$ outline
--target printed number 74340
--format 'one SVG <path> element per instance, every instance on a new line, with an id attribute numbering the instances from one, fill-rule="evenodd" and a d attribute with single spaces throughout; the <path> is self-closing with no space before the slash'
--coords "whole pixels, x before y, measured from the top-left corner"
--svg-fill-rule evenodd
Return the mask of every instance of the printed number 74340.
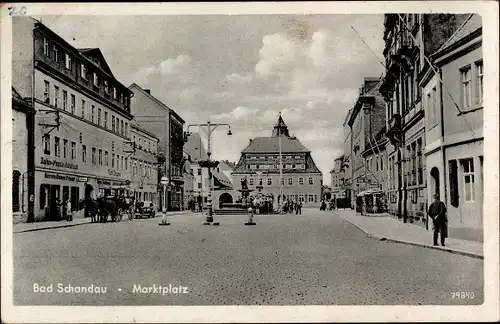
<path id="1" fill-rule="evenodd" d="M 452 292 L 452 298 L 455 299 L 474 299 L 474 292 L 467 292 L 463 291 L 461 292 Z"/>
<path id="2" fill-rule="evenodd" d="M 24 6 L 23 6 L 18 10 L 19 9 L 15 6 L 8 6 L 9 16 L 12 16 L 25 15 L 27 11 L 27 8 Z"/>

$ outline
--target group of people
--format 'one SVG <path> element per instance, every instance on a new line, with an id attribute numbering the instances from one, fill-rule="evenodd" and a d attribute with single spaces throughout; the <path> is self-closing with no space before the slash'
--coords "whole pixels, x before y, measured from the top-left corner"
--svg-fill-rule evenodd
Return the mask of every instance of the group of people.
<path id="1" fill-rule="evenodd" d="M 290 213 L 301 214 L 302 210 L 302 201 L 295 199 L 297 200 L 285 199 L 283 203 L 283 212 L 286 213 Z"/>
<path id="2" fill-rule="evenodd" d="M 195 200 L 195 198 L 191 198 L 188 202 L 188 208 L 193 212 L 202 212 L 203 205 L 202 198 L 201 196 L 197 196 Z"/>
<path id="3" fill-rule="evenodd" d="M 56 221 L 64 220 L 71 221 L 73 220 L 73 212 L 71 202 L 68 198 L 62 202 L 61 202 L 59 198 L 52 202 L 52 205 L 50 209 L 46 209 L 49 214 L 49 215 L 48 219 Z"/>
<path id="4" fill-rule="evenodd" d="M 250 202 L 250 206 L 255 210 L 257 214 L 269 214 L 273 213 L 274 209 L 273 201 L 274 199 L 272 195 L 260 195 L 254 198 L 252 197 L 249 198 Z"/>

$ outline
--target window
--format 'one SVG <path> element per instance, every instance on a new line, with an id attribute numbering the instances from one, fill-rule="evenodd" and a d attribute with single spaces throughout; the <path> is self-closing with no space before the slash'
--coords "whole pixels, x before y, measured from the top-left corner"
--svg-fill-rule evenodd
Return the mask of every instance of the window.
<path id="1" fill-rule="evenodd" d="M 438 115 L 439 107 L 439 103 L 438 99 L 437 88 L 435 87 L 433 87 L 432 92 L 432 106 L 431 104 L 432 112 L 432 117 L 433 115 L 432 123 L 431 125 L 433 126 L 437 124 L 439 120 L 439 113 Z"/>
<path id="2" fill-rule="evenodd" d="M 55 137 L 55 155 L 56 157 L 60 157 L 60 139 L 59 137 Z"/>
<path id="3" fill-rule="evenodd" d="M 71 158 L 72 160 L 76 159 L 76 142 L 72 141 L 71 144 Z"/>
<path id="4" fill-rule="evenodd" d="M 104 154 L 104 164 L 106 167 L 109 166 L 109 156 L 108 151 L 105 151 Z"/>
<path id="5" fill-rule="evenodd" d="M 63 141 L 63 158 L 67 158 L 68 154 L 68 141 L 69 140 L 65 139 Z"/>
<path id="6" fill-rule="evenodd" d="M 116 101 L 117 97 L 117 91 L 116 87 L 113 87 L 113 97 Z"/>
<path id="7" fill-rule="evenodd" d="M 51 135 L 47 134 L 43 136 L 43 140 L 44 154 L 49 155 L 50 155 L 50 136 Z"/>
<path id="8" fill-rule="evenodd" d="M 86 145 L 82 145 L 82 162 L 86 163 L 87 161 L 87 150 Z"/>
<path id="9" fill-rule="evenodd" d="M 249 181 L 249 185 L 253 186 L 254 184 L 254 178 L 250 178 Z"/>
<path id="10" fill-rule="evenodd" d="M 457 161 L 455 160 L 450 160 L 449 163 L 449 173 L 450 195 L 450 203 L 453 207 L 457 207 L 459 206 L 459 202 L 458 181 L 458 172 Z"/>
<path id="11" fill-rule="evenodd" d="M 469 159 L 465 159 L 460 161 L 462 166 L 462 170 L 464 179 L 464 191 L 465 201 L 468 202 L 473 202 L 475 198 L 475 190 L 474 167 L 473 160 L 474 159 L 470 158 Z"/>
<path id="12" fill-rule="evenodd" d="M 96 148 L 93 147 L 91 153 L 91 161 L 93 165 L 96 164 L 97 160 L 96 162 Z"/>
<path id="13" fill-rule="evenodd" d="M 314 184 L 313 179 L 314 178 L 310 177 L 308 179 L 308 183 L 309 185 L 313 185 Z"/>
<path id="14" fill-rule="evenodd" d="M 293 185 L 293 178 L 288 178 L 288 185 Z"/>
<path id="15" fill-rule="evenodd" d="M 202 174 L 202 170 L 200 167 L 197 171 L 197 173 L 200 177 Z"/>
<path id="16" fill-rule="evenodd" d="M 124 161 L 125 165 L 125 170 L 128 170 L 128 165 L 129 161 L 128 163 L 128 158 L 125 158 L 125 163 Z"/>
<path id="17" fill-rule="evenodd" d="M 121 127 L 120 130 L 121 130 L 120 133 L 122 135 L 124 135 L 124 123 L 122 119 L 120 122 Z"/>
<path id="18" fill-rule="evenodd" d="M 81 105 L 81 118 L 85 119 L 85 100 L 82 100 Z"/>
<path id="19" fill-rule="evenodd" d="M 308 196 L 308 201 L 309 203 L 313 203 L 314 201 L 314 196 L 316 195 L 311 194 L 309 195 Z"/>
<path id="20" fill-rule="evenodd" d="M 120 131 L 120 121 L 118 117 L 116 119 L 116 133 L 119 133 Z"/>
<path id="21" fill-rule="evenodd" d="M 94 123 L 95 123 L 95 107 L 96 106 L 92 105 L 91 112 L 91 122 Z"/>
<path id="22" fill-rule="evenodd" d="M 105 111 L 104 114 L 104 127 L 106 130 L 108 126 L 107 124 L 108 116 L 108 112 Z"/>
<path id="23" fill-rule="evenodd" d="M 102 110 L 100 107 L 98 110 L 98 125 L 101 126 L 101 118 Z"/>
<path id="24" fill-rule="evenodd" d="M 66 90 L 63 90 L 63 110 L 67 111 L 68 98 L 68 94 Z"/>
<path id="25" fill-rule="evenodd" d="M 261 177 L 259 180 L 259 186 L 263 186 L 263 180 Z"/>
<path id="26" fill-rule="evenodd" d="M 116 157 L 116 167 L 119 171 L 120 167 L 120 155 L 117 154 Z"/>
<path id="27" fill-rule="evenodd" d="M 284 185 L 285 183 L 285 179 L 283 178 L 281 178 L 281 185 Z"/>
<path id="28" fill-rule="evenodd" d="M 87 80 L 87 71 L 85 66 L 82 62 L 81 67 L 81 77 L 86 80 Z"/>
<path id="29" fill-rule="evenodd" d="M 112 132 L 115 132 L 115 118 L 116 117 L 112 116 Z"/>
<path id="30" fill-rule="evenodd" d="M 115 154 L 112 154 L 111 163 L 111 167 L 114 168 L 115 166 Z"/>
<path id="31" fill-rule="evenodd" d="M 49 82 L 45 80 L 44 83 L 44 102 L 46 103 L 50 103 L 50 84 Z"/>
<path id="32" fill-rule="evenodd" d="M 298 181 L 299 179 L 299 185 L 304 185 L 304 178 L 303 177 L 299 177 Z"/>
<path id="33" fill-rule="evenodd" d="M 56 63 L 60 62 L 59 61 L 59 54 L 58 49 L 56 45 L 53 45 L 53 58 Z"/>
<path id="34" fill-rule="evenodd" d="M 125 122 L 125 134 L 123 134 L 127 137 L 129 137 L 128 134 L 128 124 L 129 123 Z"/>
<path id="35" fill-rule="evenodd" d="M 98 163 L 99 165 L 103 165 L 103 160 L 102 149 L 99 149 L 98 154 Z"/>
<path id="36" fill-rule="evenodd" d="M 44 55 L 51 57 L 50 56 L 49 43 L 47 38 L 44 38 Z"/>
<path id="37" fill-rule="evenodd" d="M 267 178 L 267 185 L 270 186 L 272 185 L 272 178 Z"/>
<path id="38" fill-rule="evenodd" d="M 383 156 L 381 156 L 380 159 L 380 171 L 384 171 L 384 169 Z"/>
<path id="39" fill-rule="evenodd" d="M 59 93 L 59 88 L 58 86 L 54 86 L 55 93 L 54 98 L 54 107 L 58 107 Z"/>
<path id="40" fill-rule="evenodd" d="M 375 171 L 378 172 L 379 170 L 379 159 L 377 155 L 375 158 L 375 162 L 376 166 Z"/>
<path id="41" fill-rule="evenodd" d="M 483 101 L 483 62 L 481 61 L 475 63 L 476 69 L 476 103 L 480 105 Z"/>
<path id="42" fill-rule="evenodd" d="M 461 70 L 462 90 L 462 104 L 464 108 L 466 108 L 470 107 L 472 103 L 471 88 L 471 68 L 472 67 L 468 66 Z"/>
<path id="43" fill-rule="evenodd" d="M 75 114 L 76 98 L 74 94 L 71 94 L 71 113 L 74 114 Z"/>
<path id="44" fill-rule="evenodd" d="M 93 84 L 96 88 L 97 87 L 99 86 L 99 81 L 98 76 L 94 71 L 93 76 Z"/>
<path id="45" fill-rule="evenodd" d="M 104 82 L 104 89 L 106 94 L 109 94 L 109 87 L 108 82 L 106 79 Z"/>
<path id="46" fill-rule="evenodd" d="M 65 68 L 69 70 L 71 70 L 72 66 L 72 60 L 70 55 L 66 53 L 65 56 Z"/>

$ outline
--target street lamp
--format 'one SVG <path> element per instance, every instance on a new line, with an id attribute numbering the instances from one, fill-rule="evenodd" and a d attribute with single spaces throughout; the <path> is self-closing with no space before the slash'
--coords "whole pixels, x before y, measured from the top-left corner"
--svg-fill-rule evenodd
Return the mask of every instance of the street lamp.
<path id="1" fill-rule="evenodd" d="M 213 223 L 213 208 L 212 200 L 213 180 L 211 169 L 216 167 L 219 162 L 211 160 L 211 136 L 214 130 L 221 126 L 228 126 L 228 131 L 227 135 L 231 136 L 232 134 L 230 125 L 225 123 L 218 124 L 214 124 L 208 121 L 204 124 L 192 124 L 188 125 L 186 134 L 188 137 L 191 133 L 188 130 L 192 127 L 197 127 L 201 129 L 206 133 L 208 141 L 208 146 L 207 153 L 208 159 L 204 161 L 199 161 L 200 167 L 204 168 L 204 167 L 208 168 L 209 180 L 208 192 L 207 199 L 207 215 L 205 225 L 209 225 L 211 224 L 215 225 L 219 225 L 219 223 Z"/>

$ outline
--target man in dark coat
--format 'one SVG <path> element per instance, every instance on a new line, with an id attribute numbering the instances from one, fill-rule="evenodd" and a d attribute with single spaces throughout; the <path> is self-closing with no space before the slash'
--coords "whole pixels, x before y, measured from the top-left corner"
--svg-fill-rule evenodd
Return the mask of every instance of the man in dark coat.
<path id="1" fill-rule="evenodd" d="M 429 207 L 428 211 L 428 215 L 432 218 L 433 222 L 434 231 L 433 236 L 433 240 L 434 246 L 438 246 L 438 235 L 440 234 L 441 241 L 441 245 L 445 247 L 445 239 L 447 235 L 446 227 L 447 225 L 446 208 L 445 204 L 439 200 L 439 193 L 434 195 L 435 200 Z"/>

